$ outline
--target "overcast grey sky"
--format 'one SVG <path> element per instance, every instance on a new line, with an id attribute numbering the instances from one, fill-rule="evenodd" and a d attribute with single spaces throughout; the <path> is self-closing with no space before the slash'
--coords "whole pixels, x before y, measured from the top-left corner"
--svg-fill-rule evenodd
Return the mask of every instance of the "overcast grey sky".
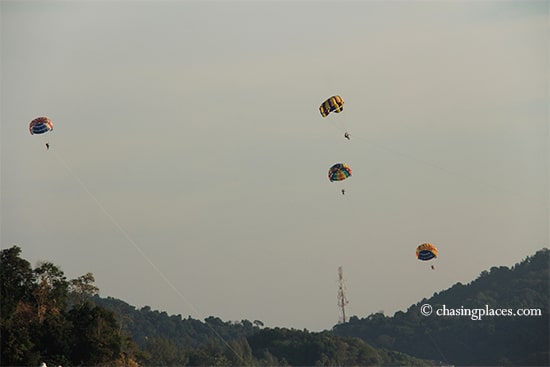
<path id="1" fill-rule="evenodd" d="M 102 296 L 112 296 L 133 304 L 200 319 L 212 315 L 226 320 L 261 319 L 266 325 L 324 330 L 337 323 L 337 267 L 343 265 L 350 304 L 348 314 L 364 317 L 381 309 L 389 315 L 458 282 L 469 282 L 491 266 L 510 266 L 549 244 L 549 1 L 298 1 L 0 1 L 1 15 L 1 208 L 1 248 L 18 245 L 28 261 L 50 260 L 61 267 L 69 279 L 92 271 Z M 440 250 L 435 272 L 414 257 L 416 246 L 422 242 L 433 242 Z M 337 93 L 345 99 L 345 112 L 322 119 L 317 109 L 323 100 Z M 55 131 L 43 136 L 30 136 L 27 123 L 38 115 L 51 117 Z M 329 183 L 327 169 L 339 161 L 351 165 L 354 176 L 343 182 Z"/>

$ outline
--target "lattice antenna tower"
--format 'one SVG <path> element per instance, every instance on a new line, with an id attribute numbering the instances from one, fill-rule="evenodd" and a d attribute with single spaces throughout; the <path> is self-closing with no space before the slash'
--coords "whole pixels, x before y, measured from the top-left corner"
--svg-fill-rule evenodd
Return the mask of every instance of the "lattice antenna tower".
<path id="1" fill-rule="evenodd" d="M 338 269 L 338 296 L 337 294 L 338 302 L 338 306 L 341 310 L 341 314 L 339 318 L 339 323 L 347 323 L 346 308 L 349 302 L 346 296 L 346 289 L 343 274 L 343 268 L 341 265 Z"/>

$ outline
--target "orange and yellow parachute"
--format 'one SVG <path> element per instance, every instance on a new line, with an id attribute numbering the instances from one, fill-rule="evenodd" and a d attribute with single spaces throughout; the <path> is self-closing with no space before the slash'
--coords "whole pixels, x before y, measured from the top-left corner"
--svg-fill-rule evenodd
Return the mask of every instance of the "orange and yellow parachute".
<path id="1" fill-rule="evenodd" d="M 424 243 L 420 245 L 419 245 L 416 250 L 416 257 L 420 260 L 425 261 L 430 260 L 434 258 L 437 258 L 438 254 L 438 249 L 432 244 L 428 243 Z"/>

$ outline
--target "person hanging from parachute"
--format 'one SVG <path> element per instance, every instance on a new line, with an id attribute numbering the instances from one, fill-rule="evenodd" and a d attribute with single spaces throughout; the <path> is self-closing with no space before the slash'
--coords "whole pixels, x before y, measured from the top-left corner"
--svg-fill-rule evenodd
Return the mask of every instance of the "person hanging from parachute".
<path id="1" fill-rule="evenodd" d="M 424 261 L 428 261 L 438 257 L 438 249 L 432 244 L 428 243 L 424 243 L 420 245 L 419 245 L 416 250 L 416 256 L 418 260 Z M 431 267 L 432 270 L 435 270 L 435 265 L 432 264 Z"/>
<path id="2" fill-rule="evenodd" d="M 29 130 L 31 135 L 41 135 L 49 132 L 53 130 L 53 122 L 47 117 L 39 117 L 32 120 L 29 125 Z M 49 150 L 50 146 L 49 142 L 46 142 L 45 145 L 47 150 Z"/>
<path id="3" fill-rule="evenodd" d="M 328 174 L 328 178 L 330 182 L 338 181 L 342 181 L 346 179 L 352 175 L 352 170 L 350 166 L 348 164 L 344 163 L 336 163 L 330 167 Z M 346 190 L 343 187 L 341 190 L 342 195 L 345 195 Z"/>
<path id="4" fill-rule="evenodd" d="M 326 100 L 320 105 L 319 110 L 322 117 L 325 118 L 332 113 L 339 113 L 343 111 L 344 107 L 344 99 L 338 95 L 334 95 Z M 350 140 L 350 134 L 346 130 L 343 136 L 348 140 Z"/>

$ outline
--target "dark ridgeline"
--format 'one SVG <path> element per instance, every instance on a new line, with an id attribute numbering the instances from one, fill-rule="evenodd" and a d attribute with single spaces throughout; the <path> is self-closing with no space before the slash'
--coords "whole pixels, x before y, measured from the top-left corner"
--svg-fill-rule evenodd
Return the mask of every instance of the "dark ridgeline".
<path id="1" fill-rule="evenodd" d="M 493 267 L 488 271 L 482 272 L 478 278 L 466 285 L 458 283 L 449 289 L 435 294 L 429 299 L 424 299 L 411 307 L 405 312 L 396 312 L 391 318 L 379 313 L 370 315 L 365 318 L 351 317 L 348 323 L 335 326 L 333 330 L 337 335 L 359 337 L 375 347 L 400 351 L 421 358 L 438 360 L 457 365 L 525 365 L 546 366 L 550 365 L 549 356 L 549 307 L 550 299 L 549 268 L 550 250 L 543 249 L 512 267 Z M 504 313 L 513 312 L 519 309 L 541 309 L 541 316 L 482 316 L 480 320 L 473 320 L 471 316 L 451 316 L 452 313 L 465 313 L 460 307 L 470 309 L 478 308 L 488 310 L 505 309 Z M 434 312 L 445 304 L 447 316 L 423 316 L 421 306 L 425 304 L 431 305 Z"/>
<path id="2" fill-rule="evenodd" d="M 88 366 L 93 365 L 159 366 L 300 365 L 435 365 L 444 364 L 467 365 L 520 365 L 549 366 L 549 251 L 545 248 L 511 268 L 495 267 L 483 272 L 477 279 L 466 285 L 458 283 L 449 289 L 436 294 L 391 317 L 378 313 L 365 318 L 351 317 L 348 322 L 336 325 L 333 330 L 320 332 L 283 328 L 266 328 L 261 321 L 226 322 L 211 316 L 202 321 L 152 310 L 148 306 L 138 309 L 120 300 L 98 297 L 92 273 L 68 281 L 60 268 L 49 262 L 42 263 L 33 269 L 28 262 L 20 257 L 21 248 L 14 246 L 1 252 L 0 274 L 1 286 L 1 366 L 37 366 L 43 361 L 50 365 Z M 435 311 L 445 305 L 448 309 L 467 308 L 541 309 L 541 315 L 528 317 L 497 317 L 485 316 L 476 321 L 469 317 L 435 316 L 422 316 L 420 307 L 429 303 Z"/>
<path id="3" fill-rule="evenodd" d="M 226 322 L 211 316 L 202 321 L 152 310 L 148 306 L 138 309 L 114 298 L 100 298 L 91 272 L 76 279 L 67 280 L 60 268 L 46 261 L 33 269 L 28 261 L 20 257 L 21 248 L 14 246 L 1 252 L 0 273 L 1 295 L 1 366 L 37 366 L 44 362 L 48 365 L 93 366 L 160 366 L 309 365 L 364 365 L 371 364 L 394 365 L 427 365 L 424 361 L 400 353 L 377 350 L 358 338 L 341 337 L 327 331 L 320 333 L 281 328 L 264 328 L 261 321 Z"/>

